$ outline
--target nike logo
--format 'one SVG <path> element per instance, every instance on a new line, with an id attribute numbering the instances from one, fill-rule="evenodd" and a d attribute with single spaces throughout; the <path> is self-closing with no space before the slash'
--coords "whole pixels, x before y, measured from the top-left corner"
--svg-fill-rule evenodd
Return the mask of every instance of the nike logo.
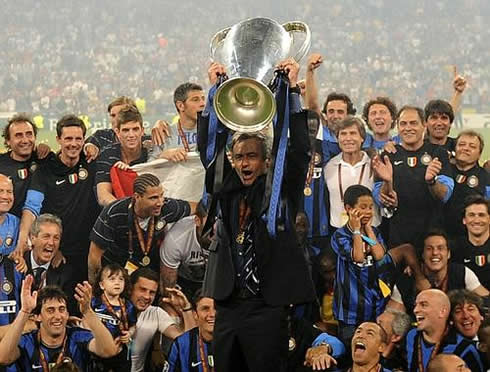
<path id="1" fill-rule="evenodd" d="M 62 179 L 64 180 L 56 181 L 56 185 L 60 185 L 66 181 L 67 180 Z"/>
<path id="2" fill-rule="evenodd" d="M 395 161 L 394 164 L 395 166 L 399 165 L 403 163 L 403 161 Z"/>
<path id="3" fill-rule="evenodd" d="M 191 366 L 194 367 L 199 366 L 197 365 L 201 364 L 201 361 L 197 362 L 191 362 Z"/>
<path id="4" fill-rule="evenodd" d="M 104 311 L 104 308 L 95 308 L 94 310 L 95 312 L 99 312 Z"/>
<path id="5" fill-rule="evenodd" d="M 31 366 L 32 369 L 41 369 L 44 368 L 40 365 L 37 365 L 33 364 Z"/>
<path id="6" fill-rule="evenodd" d="M 471 261 L 471 259 L 464 259 L 464 263 L 467 264 L 465 263 L 470 263 Z"/>

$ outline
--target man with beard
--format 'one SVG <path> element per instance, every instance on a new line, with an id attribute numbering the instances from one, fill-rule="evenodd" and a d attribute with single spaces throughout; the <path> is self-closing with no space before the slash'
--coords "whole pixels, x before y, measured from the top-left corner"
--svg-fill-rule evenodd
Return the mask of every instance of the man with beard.
<path id="1" fill-rule="evenodd" d="M 474 130 L 466 130 L 459 133 L 455 141 L 455 156 L 454 161 L 451 166 L 455 183 L 452 196 L 444 206 L 444 214 L 445 230 L 449 233 L 452 238 L 457 239 L 467 235 L 462 221 L 465 200 L 471 195 L 480 195 L 488 199 L 490 196 L 490 177 L 487 171 L 478 164 L 484 147 L 484 141 L 482 136 Z"/>
<path id="2" fill-rule="evenodd" d="M 87 279 L 87 261 L 89 246 L 89 234 L 98 214 L 98 209 L 94 194 L 95 162 L 89 163 L 82 150 L 86 131 L 84 122 L 74 115 L 66 115 L 57 122 L 57 141 L 60 146 L 60 152 L 49 156 L 41 167 L 34 174 L 28 191 L 21 222 L 21 233 L 25 234 L 30 228 L 34 219 L 42 213 L 49 213 L 59 217 L 63 225 L 63 233 L 58 253 L 52 261 L 52 265 L 56 267 L 63 259 L 67 264 L 66 272 L 70 274 L 72 286 Z"/>
<path id="3" fill-rule="evenodd" d="M 449 327 L 448 321 L 450 313 L 450 303 L 446 294 L 440 290 L 434 289 L 429 289 L 419 293 L 416 299 L 414 311 L 417 322 L 417 328 L 408 332 L 406 339 L 406 345 L 408 364 L 408 370 L 413 371 L 422 372 L 427 369 L 429 363 L 438 353 L 451 353 L 460 357 L 464 360 L 472 372 L 484 371 L 480 356 L 475 345 L 453 329 Z"/>
<path id="4" fill-rule="evenodd" d="M 160 282 L 162 295 L 165 295 L 165 288 L 174 288 L 177 283 L 188 298 L 193 298 L 194 294 L 202 285 L 210 241 L 208 235 L 203 235 L 203 229 L 207 216 L 207 212 L 202 201 L 197 204 L 195 215 L 186 217 L 176 222 L 169 227 L 165 229 L 165 237 L 160 247 Z"/>
<path id="5" fill-rule="evenodd" d="M 464 265 L 473 270 L 479 279 L 485 287 L 490 286 L 490 263 L 488 257 L 490 253 L 490 202 L 481 195 L 472 195 L 467 198 L 463 210 L 463 223 L 466 227 L 467 231 L 467 236 L 460 238 L 453 242 L 452 247 L 454 251 L 454 261 Z"/>

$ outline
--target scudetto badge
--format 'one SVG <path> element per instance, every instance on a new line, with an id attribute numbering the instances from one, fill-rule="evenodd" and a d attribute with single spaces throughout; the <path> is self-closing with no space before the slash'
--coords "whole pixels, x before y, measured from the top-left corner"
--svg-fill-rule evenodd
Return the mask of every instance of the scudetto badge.
<path id="1" fill-rule="evenodd" d="M 413 167 L 415 167 L 417 164 L 417 157 L 409 157 L 408 156 L 407 161 L 408 166 Z"/>

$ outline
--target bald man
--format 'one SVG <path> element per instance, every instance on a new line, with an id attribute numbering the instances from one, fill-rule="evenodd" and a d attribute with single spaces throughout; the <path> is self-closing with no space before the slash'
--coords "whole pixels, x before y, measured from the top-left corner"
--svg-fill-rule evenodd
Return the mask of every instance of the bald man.
<path id="1" fill-rule="evenodd" d="M 439 354 L 432 359 L 428 366 L 427 372 L 471 372 L 471 370 L 467 367 L 465 362 L 459 357 L 455 355 L 449 354 Z"/>
<path id="2" fill-rule="evenodd" d="M 0 255 L 4 256 L 12 253 L 17 244 L 19 229 L 19 217 L 9 213 L 14 203 L 14 188 L 12 180 L 7 176 L 3 174 L 0 174 Z"/>
<path id="3" fill-rule="evenodd" d="M 431 289 L 420 292 L 416 298 L 414 312 L 417 322 L 417 328 L 409 331 L 406 338 L 406 347 L 409 371 L 425 371 L 430 361 L 439 353 L 447 353 L 454 354 L 462 358 L 466 364 L 473 372 L 484 371 L 480 356 L 474 344 L 470 341 L 466 339 L 453 328 L 449 327 L 448 322 L 450 311 L 450 303 L 449 299 L 445 293 L 437 289 Z"/>

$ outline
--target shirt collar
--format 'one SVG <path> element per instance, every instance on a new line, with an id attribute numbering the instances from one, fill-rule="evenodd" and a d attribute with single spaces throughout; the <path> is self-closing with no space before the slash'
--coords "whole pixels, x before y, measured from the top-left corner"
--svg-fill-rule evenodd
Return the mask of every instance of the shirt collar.
<path id="1" fill-rule="evenodd" d="M 44 268 L 47 271 L 50 265 L 50 262 L 47 263 L 43 265 L 38 265 L 35 260 L 33 256 L 33 253 L 31 249 L 30 258 L 32 270 L 36 269 L 36 268 L 40 267 Z"/>
<path id="2" fill-rule="evenodd" d="M 342 158 L 342 153 L 339 154 L 332 159 L 332 160 L 336 165 L 340 164 L 344 166 L 356 168 L 355 167 L 361 166 L 369 162 L 370 162 L 370 157 L 365 153 L 367 152 L 361 151 L 362 155 L 362 157 L 360 161 L 354 165 L 352 165 L 349 163 L 345 162 Z"/>

